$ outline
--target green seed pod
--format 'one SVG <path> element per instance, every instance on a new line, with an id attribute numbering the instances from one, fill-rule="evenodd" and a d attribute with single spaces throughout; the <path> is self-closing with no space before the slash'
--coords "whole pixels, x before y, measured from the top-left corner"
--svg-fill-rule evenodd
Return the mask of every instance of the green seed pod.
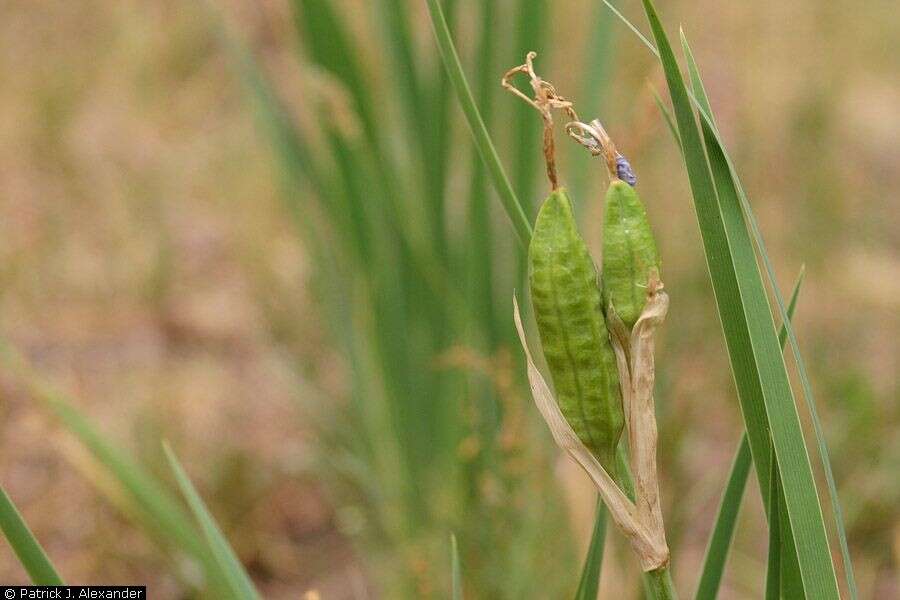
<path id="1" fill-rule="evenodd" d="M 660 261 L 655 241 L 647 219 L 646 211 L 634 188 L 620 180 L 612 180 L 606 195 L 603 229 L 603 250 L 602 259 L 603 281 L 603 301 L 606 311 L 612 305 L 619 317 L 630 330 L 644 309 L 648 292 L 648 282 L 654 269 L 659 276 Z"/>
<path id="2" fill-rule="evenodd" d="M 540 209 L 529 249 L 529 264 L 531 297 L 544 354 L 551 374 L 560 410 L 578 437 L 611 475 L 615 477 L 615 453 L 624 425 L 624 416 L 615 355 L 611 345 L 602 308 L 596 268 L 584 241 L 578 232 L 569 198 L 564 190 L 558 189 L 551 193 Z"/>

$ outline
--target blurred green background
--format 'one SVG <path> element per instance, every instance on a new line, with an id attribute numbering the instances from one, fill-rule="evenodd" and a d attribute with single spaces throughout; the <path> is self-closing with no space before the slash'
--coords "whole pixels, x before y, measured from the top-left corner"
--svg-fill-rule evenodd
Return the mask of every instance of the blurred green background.
<path id="1" fill-rule="evenodd" d="M 423 3 L 403 0 L 11 1 L 0 3 L 0 330 L 108 434 L 161 474 L 166 472 L 158 440 L 170 438 L 264 595 L 287 599 L 315 589 L 325 598 L 445 597 L 448 589 L 448 534 L 459 536 L 468 598 L 559 598 L 572 592 L 592 522 L 593 492 L 578 469 L 558 457 L 524 387 L 520 352 L 511 332 L 511 295 L 522 288 L 522 264 L 512 231 L 485 177 L 438 57 Z M 683 23 L 702 69 L 720 123 L 754 205 L 784 290 L 805 262 L 808 271 L 795 318 L 825 425 L 863 598 L 899 596 L 900 410 L 897 378 L 900 301 L 900 150 L 900 22 L 893 2 L 659 1 L 670 32 Z M 671 308 L 658 350 L 658 402 L 663 502 L 677 584 L 685 595 L 692 591 L 741 422 L 680 156 L 657 111 L 648 82 L 661 89 L 661 74 L 645 48 L 596 1 L 444 0 L 467 74 L 515 188 L 533 210 L 546 192 L 535 113 L 499 88 L 500 75 L 534 49 L 538 68 L 588 119 L 598 115 L 633 165 L 659 242 Z M 71 582 L 148 583 L 155 598 L 194 597 L 190 584 L 173 573 L 171 557 L 115 509 L 115 494 L 89 457 L 8 373 L 0 373 L 0 477 L 60 570 Z M 722 598 L 759 598 L 765 571 L 764 520 L 755 483 L 750 483 Z M 598 248 L 603 167 L 559 136 L 561 179 L 573 188 L 587 239 Z M 637 565 L 615 533 L 604 566 L 601 597 L 639 597 Z M 25 582 L 24 574 L 5 545 L 0 550 L 0 582 Z M 642 27 L 637 2 L 618 3 Z"/>

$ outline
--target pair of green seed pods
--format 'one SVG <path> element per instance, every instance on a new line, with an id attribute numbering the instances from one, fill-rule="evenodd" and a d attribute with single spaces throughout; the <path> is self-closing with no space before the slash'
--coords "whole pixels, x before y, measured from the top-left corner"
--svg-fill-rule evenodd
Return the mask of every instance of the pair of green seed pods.
<path id="1" fill-rule="evenodd" d="M 531 298 L 541 342 L 561 411 L 578 437 L 612 476 L 616 476 L 616 451 L 625 423 L 616 357 L 611 344 L 606 319 L 613 311 L 629 330 L 638 319 L 646 303 L 649 280 L 658 275 L 659 257 L 644 207 L 633 187 L 619 179 L 613 179 L 606 193 L 603 232 L 602 279 L 599 274 L 576 224 L 570 199 L 564 189 L 553 190 L 540 209 L 529 248 L 529 271 Z"/>

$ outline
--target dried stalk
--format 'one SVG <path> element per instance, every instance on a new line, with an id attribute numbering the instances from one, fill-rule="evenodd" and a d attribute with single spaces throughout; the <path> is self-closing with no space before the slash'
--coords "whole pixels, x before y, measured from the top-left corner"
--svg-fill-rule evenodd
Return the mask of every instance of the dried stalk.
<path id="1" fill-rule="evenodd" d="M 657 429 L 653 391 L 655 376 L 655 364 L 654 359 L 655 343 L 654 336 L 656 329 L 664 320 L 668 307 L 668 296 L 662 290 L 662 283 L 654 276 L 648 295 L 648 301 L 630 336 L 611 306 L 607 321 L 611 331 L 611 341 L 616 355 L 622 389 L 629 443 L 631 468 L 635 482 L 636 506 L 640 519 L 656 537 L 657 542 L 662 546 L 667 547 L 660 501 L 656 461 Z"/>

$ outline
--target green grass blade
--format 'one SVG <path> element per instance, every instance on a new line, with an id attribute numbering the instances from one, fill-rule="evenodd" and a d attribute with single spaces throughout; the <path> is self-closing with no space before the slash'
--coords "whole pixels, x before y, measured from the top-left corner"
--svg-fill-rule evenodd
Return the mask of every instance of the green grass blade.
<path id="1" fill-rule="evenodd" d="M 0 528 L 7 539 L 15 554 L 35 585 L 65 585 L 62 579 L 58 574 L 50 560 L 4 489 L 0 485 Z"/>
<path id="2" fill-rule="evenodd" d="M 715 122 L 710 102 L 697 65 L 683 30 L 679 30 L 682 48 L 688 68 L 688 73 L 691 84 L 691 89 L 693 93 L 693 99 L 697 105 L 698 110 L 702 111 L 705 115 L 711 129 L 718 135 L 718 127 Z"/>
<path id="3" fill-rule="evenodd" d="M 163 442 L 163 448 L 170 466 L 183 495 L 194 514 L 204 533 L 210 550 L 223 572 L 229 589 L 235 598 L 242 599 L 257 600 L 259 596 L 252 582 L 237 557 L 191 482 L 187 474 L 167 442 Z"/>
<path id="4" fill-rule="evenodd" d="M 115 479 L 132 497 L 137 503 L 139 507 L 158 523 L 159 528 L 179 546 L 197 556 L 202 556 L 203 552 L 196 531 L 191 525 L 187 517 L 174 500 L 154 478 L 136 463 L 131 460 L 123 450 L 112 445 L 99 434 L 82 414 L 59 397 L 46 397 L 45 402 L 56 414 L 65 427 L 78 438 L 104 467 L 109 470 Z"/>
<path id="5" fill-rule="evenodd" d="M 531 225 L 519 200 L 510 183 L 476 105 L 464 73 L 438 0 L 426 0 L 434 34 L 447 72 L 458 98 L 478 150 L 483 160 L 504 208 L 512 224 L 518 239 L 524 249 L 531 239 Z"/>
<path id="6" fill-rule="evenodd" d="M 436 109 L 427 103 L 414 57 L 408 19 L 406 0 L 380 0 L 377 18 L 385 23 L 385 42 L 392 57 L 393 85 L 399 90 L 406 124 L 408 144 L 415 152 L 421 175 L 421 187 L 430 224 L 430 234 L 435 243 L 435 248 L 439 257 L 448 258 L 444 198 L 444 167 L 438 164 L 446 161 L 435 149 L 443 142 L 442 138 L 447 137 L 442 130 L 448 128 L 446 122 L 436 127 L 431 115 Z"/>
<path id="7" fill-rule="evenodd" d="M 613 43 L 615 21 L 603 5 L 597 4 L 594 8 L 593 21 L 584 52 L 586 62 L 584 68 L 584 83 L 579 94 L 579 110 L 583 117 L 589 120 L 602 114 L 608 94 L 612 73 L 616 65 L 614 60 L 615 50 Z M 596 170 L 587 162 L 591 159 L 582 149 L 570 143 L 567 147 L 567 158 L 573 157 L 575 161 L 568 177 L 571 196 L 577 199 L 586 197 L 590 175 Z M 587 202 L 581 202 L 580 210 L 587 206 Z"/>
<path id="8" fill-rule="evenodd" d="M 468 232 L 465 238 L 467 249 L 466 263 L 470 294 L 469 299 L 478 323 L 478 334 L 484 337 L 488 350 L 493 350 L 500 336 L 494 295 L 493 250 L 493 229 L 490 216 L 489 193 L 487 186 L 485 165 L 476 152 L 472 152 L 472 171 L 468 207 Z M 496 87 L 496 72 L 495 57 L 498 38 L 492 25 L 497 17 L 497 0 L 484 0 L 480 5 L 482 30 L 479 36 L 477 58 L 479 67 L 475 92 L 485 126 L 489 127 L 492 120 L 494 91 Z"/>
<path id="9" fill-rule="evenodd" d="M 391 53 L 393 65 L 392 72 L 397 74 L 396 83 L 400 91 L 405 108 L 404 112 L 411 138 L 415 138 L 422 144 L 421 149 L 425 153 L 429 148 L 426 136 L 420 135 L 428 130 L 429 122 L 420 76 L 414 58 L 412 40 L 409 28 L 407 4 L 404 0 L 379 0 L 380 16 L 385 26 L 385 41 Z"/>
<path id="10" fill-rule="evenodd" d="M 783 580 L 782 584 L 793 585 L 798 573 L 803 580 L 804 589 L 809 589 L 810 579 L 819 583 L 826 574 L 816 575 L 811 559 L 801 556 L 799 535 L 796 531 L 796 521 L 799 517 L 806 522 L 799 525 L 824 541 L 824 550 L 819 543 L 819 566 L 823 565 L 827 555 L 829 574 L 834 575 L 834 567 L 827 544 L 827 536 L 820 501 L 815 487 L 801 487 L 798 491 L 810 490 L 803 502 L 798 497 L 795 505 L 788 495 L 787 484 L 783 481 L 776 489 L 781 495 L 779 504 L 781 511 L 788 510 L 787 526 L 780 527 L 786 551 L 782 557 L 783 571 L 793 575 L 788 581 Z M 727 229 L 735 235 L 743 237 L 743 242 L 739 247 L 747 249 L 752 258 L 752 242 L 747 234 L 746 221 L 747 212 L 740 206 L 736 183 L 726 157 L 713 129 L 707 120 L 701 120 L 705 140 Z M 804 471 L 809 468 L 809 477 L 804 472 L 803 477 L 815 485 L 795 402 L 791 399 L 791 404 L 777 404 L 773 406 L 786 420 L 783 424 L 795 432 L 787 440 L 803 442 L 797 449 L 797 457 L 804 462 Z M 792 328 L 788 317 L 783 324 L 783 331 L 790 341 Z M 822 449 L 820 453 L 827 472 L 831 472 L 826 450 Z M 778 420 L 774 421 L 770 407 L 767 403 L 767 410 L 776 436 Z M 782 481 L 786 475 L 780 458 L 777 471 Z M 817 431 L 817 440 L 824 445 L 824 440 L 820 427 Z M 777 456 L 780 451 L 777 442 L 773 436 L 773 446 Z M 835 516 L 840 525 L 838 529 L 843 530 L 842 520 L 838 511 Z M 764 301 L 766 294 L 761 284 L 758 294 Z M 848 586 L 855 587 L 851 572 L 848 576 Z M 817 419 L 813 406 L 808 403 L 815 423 Z M 829 488 L 836 497 L 832 478 Z M 769 315 L 769 307 L 767 301 L 764 306 Z M 757 313 L 761 319 L 763 308 Z M 768 261 L 762 248 L 761 252 Z M 781 367 L 785 366 L 782 358 Z M 846 535 L 839 535 L 842 540 Z"/>
<path id="11" fill-rule="evenodd" d="M 419 200 L 420 195 L 410 193 L 403 184 L 407 179 L 400 177 L 396 162 L 383 138 L 385 119 L 371 85 L 371 78 L 365 69 L 360 48 L 355 44 L 341 15 L 333 2 L 326 0 L 292 0 L 294 22 L 306 52 L 314 64 L 334 77 L 345 89 L 362 126 L 367 145 L 366 159 L 372 163 L 372 172 L 378 175 L 368 177 L 366 188 L 387 217 L 394 235 L 400 240 L 402 247 L 401 259 L 410 261 L 431 290 L 440 290 L 442 283 L 450 279 L 439 251 L 441 231 L 431 233 L 427 224 L 433 224 L 434 220 L 428 213 L 429 206 Z M 394 25 L 389 27 L 396 36 L 404 36 L 405 26 L 395 18 Z"/>
<path id="12" fill-rule="evenodd" d="M 601 0 L 605 5 L 650 51 L 659 59 L 659 53 L 653 43 L 626 17 L 608 0 Z"/>
<path id="13" fill-rule="evenodd" d="M 768 489 L 768 436 L 766 430 L 767 422 L 758 373 L 750 349 L 750 342 L 745 315 L 741 309 L 741 299 L 726 237 L 708 167 L 692 112 L 685 105 L 686 91 L 670 51 L 674 73 L 671 85 L 679 94 L 680 105 L 676 103 L 678 132 L 695 199 L 695 206 L 713 287 L 745 421 L 758 474 L 764 489 Z"/>
<path id="14" fill-rule="evenodd" d="M 451 598 L 454 600 L 462 600 L 463 596 L 462 587 L 462 581 L 460 561 L 457 540 L 455 535 L 451 535 Z"/>
<path id="15" fill-rule="evenodd" d="M 531 215 L 536 202 L 535 193 L 536 186 L 541 169 L 540 164 L 540 121 L 534 117 L 531 107 L 523 103 L 517 103 L 513 108 L 513 122 L 517 124 L 515 129 L 512 173 L 516 191 L 526 210 L 526 214 Z M 532 50 L 537 51 L 542 59 L 546 59 L 549 55 L 543 45 L 547 27 L 547 0 L 517 0 L 514 19 L 516 35 L 514 53 L 514 61 L 523 61 L 526 53 Z"/>
<path id="16" fill-rule="evenodd" d="M 732 542 L 745 487 L 752 463 L 749 443 L 746 432 L 744 432 L 735 455 L 707 548 L 698 586 L 694 600 L 714 600 L 717 596 Z M 806 270 L 802 266 L 794 287 L 788 309 L 789 318 L 793 318 Z M 782 325 L 779 335 L 779 343 L 783 351 L 786 339 L 786 328 Z"/>
<path id="17" fill-rule="evenodd" d="M 771 352 L 754 346 L 754 357 L 761 365 L 761 375 L 773 378 L 764 382 L 763 393 L 772 434 L 772 440 L 779 467 L 777 471 L 782 481 L 785 507 L 788 513 L 792 534 L 797 548 L 800 571 L 808 598 L 835 597 L 838 593 L 834 568 L 830 554 L 823 515 L 797 409 L 790 387 L 783 357 L 776 362 Z M 748 280 L 744 274 L 738 280 L 744 294 L 755 296 L 755 303 L 749 303 L 748 320 L 755 343 L 767 345 L 768 328 L 761 327 L 762 319 L 772 319 L 743 214 L 737 201 L 737 195 L 719 147 L 709 126 L 704 121 L 703 128 L 726 230 L 740 242 L 734 246 L 736 257 L 740 251 L 748 271 L 751 265 L 757 280 Z"/>
<path id="18" fill-rule="evenodd" d="M 797 305 L 800 290 L 805 279 L 806 270 L 805 265 L 801 265 L 801 267 L 794 285 L 789 302 L 786 314 L 788 321 L 792 321 Z M 784 350 L 786 340 L 788 323 L 782 323 L 778 336 L 780 349 Z"/>
<path id="19" fill-rule="evenodd" d="M 421 244 L 424 233 L 420 227 L 425 220 L 408 218 L 408 208 L 418 208 L 418 203 L 406 208 L 399 200 L 408 195 L 400 193 L 399 183 L 396 166 L 382 140 L 380 125 L 383 121 L 375 108 L 380 105 L 374 99 L 369 80 L 360 59 L 361 53 L 354 44 L 343 20 L 330 0 L 293 0 L 294 21 L 304 47 L 313 62 L 336 78 L 346 89 L 371 149 L 371 156 L 381 175 L 375 182 L 380 184 L 393 219 L 415 233 L 410 233 L 411 238 Z"/>
<path id="20" fill-rule="evenodd" d="M 450 151 L 455 114 L 451 111 L 453 104 L 452 84 L 446 69 L 435 69 L 435 76 L 430 89 L 429 107 L 430 121 L 428 128 L 431 145 L 427 158 L 429 167 L 428 182 L 435 194 L 435 202 L 443 209 L 447 176 L 452 158 Z M 442 0 L 442 8 L 448 28 L 452 35 L 459 0 Z M 439 216 L 441 224 L 445 226 L 443 210 Z M 441 241 L 445 240 L 446 232 L 441 231 Z"/>
<path id="21" fill-rule="evenodd" d="M 698 586 L 694 600 L 714 600 L 717 596 L 729 553 L 746 484 L 752 464 L 749 442 L 745 432 L 742 436 L 733 461 L 727 484 L 721 500 L 713 531 L 710 537 Z"/>
<path id="22" fill-rule="evenodd" d="M 775 273 L 756 219 L 732 161 L 729 157 L 713 121 L 711 108 L 700 78 L 700 74 L 683 30 L 681 38 L 692 81 L 696 81 L 695 88 L 702 92 L 702 98 L 697 97 L 702 121 L 708 125 L 716 142 L 721 149 L 722 158 L 726 164 L 742 210 L 748 223 L 764 267 L 780 316 L 786 323 L 785 329 L 797 367 L 798 376 L 814 430 L 817 448 L 825 478 L 833 513 L 849 593 L 852 600 L 856 600 L 858 593 L 855 581 L 840 501 L 827 447 L 823 426 L 816 407 L 816 403 L 807 370 L 776 279 Z"/>
<path id="23" fill-rule="evenodd" d="M 681 150 L 681 141 L 674 118 L 670 110 L 665 105 L 657 90 L 651 84 L 650 89 L 655 103 L 663 117 L 666 124 L 669 130 L 680 150 Z"/>
<path id="24" fill-rule="evenodd" d="M 598 500 L 595 517 L 595 522 L 590 543 L 575 596 L 575 600 L 593 600 L 597 598 L 604 551 L 607 520 L 605 507 L 602 501 Z"/>
<path id="25" fill-rule="evenodd" d="M 673 52 L 651 0 L 642 0 L 655 37 L 672 99 L 708 263 L 726 336 L 733 369 L 738 380 L 737 361 L 747 361 L 758 381 L 747 388 L 761 391 L 763 406 L 746 404 L 744 412 L 751 446 L 759 475 L 762 461 L 762 439 L 767 419 L 780 470 L 786 508 L 797 548 L 803 584 L 808 597 L 838 599 L 837 581 L 830 555 L 824 522 L 808 455 L 784 360 L 778 349 L 776 332 L 747 226 L 727 164 L 710 125 L 702 121 L 709 160 L 707 164 L 690 99 Z M 740 328 L 729 337 L 728 326 Z M 767 471 L 760 479 L 768 483 L 769 475 Z"/>
<path id="26" fill-rule="evenodd" d="M 417 197 L 403 188 L 394 159 L 382 139 L 380 124 L 385 121 L 375 109 L 380 104 L 374 99 L 368 78 L 359 59 L 361 53 L 352 43 L 345 25 L 331 2 L 324 0 L 294 0 L 294 19 L 305 48 L 315 64 L 335 77 L 347 90 L 368 142 L 368 156 L 378 176 L 369 178 L 367 187 L 383 207 L 394 232 L 404 246 L 404 256 L 413 263 L 419 275 L 432 290 L 438 290 L 448 278 L 441 258 L 435 250 L 438 239 L 429 233 L 426 224 L 434 221 L 424 212 L 427 207 L 422 202 L 406 201 Z M 444 285 L 444 291 L 453 287 Z"/>
<path id="27" fill-rule="evenodd" d="M 41 381 L 20 354 L 4 342 L 0 342 L 0 359 L 4 367 L 21 379 L 29 393 L 53 412 L 65 428 L 77 438 L 122 487 L 148 519 L 155 523 L 156 533 L 166 536 L 178 547 L 201 559 L 208 556 L 205 548 L 188 516 L 161 483 L 130 458 L 127 453 L 110 442 L 58 391 Z"/>
<path id="28" fill-rule="evenodd" d="M 781 594 L 781 576 L 782 572 L 781 557 L 782 544 L 780 527 L 781 519 L 779 481 L 777 474 L 777 460 L 772 460 L 773 472 L 770 480 L 769 499 L 769 535 L 767 569 L 765 592 L 765 600 L 780 600 Z"/>
<path id="29" fill-rule="evenodd" d="M 416 62 L 413 56 L 412 37 L 409 30 L 409 17 L 407 9 L 407 3 L 402 0 L 382 0 L 378 3 L 381 8 L 381 16 L 385 25 L 385 42 L 393 57 L 393 71 L 399 75 L 398 82 L 406 109 L 406 114 L 411 132 L 420 132 L 419 128 L 427 122 L 422 86 Z"/>
<path id="30" fill-rule="evenodd" d="M 803 393 L 813 426 L 817 448 L 825 478 L 831 506 L 848 589 L 851 600 L 857 600 L 858 592 L 850 554 L 843 514 L 827 446 L 824 429 L 816 407 L 816 403 L 806 367 L 799 350 L 799 344 L 792 326 L 788 323 L 786 328 L 787 338 L 790 343 Z M 755 236 L 771 286 L 780 313 L 785 314 L 784 303 L 775 281 L 774 269 L 766 252 L 761 236 L 757 232 Z M 748 219 L 754 231 L 758 231 L 754 216 L 748 212 Z M 741 189 L 738 181 L 737 190 Z"/>
<path id="31" fill-rule="evenodd" d="M 616 66 L 613 60 L 615 49 L 613 42 L 615 36 L 614 19 L 602 5 L 596 4 L 592 18 L 594 22 L 589 32 L 589 38 L 585 52 L 586 62 L 584 69 L 584 84 L 579 95 L 580 109 L 586 117 L 592 118 L 601 113 L 608 96 L 612 69 Z"/>
<path id="32" fill-rule="evenodd" d="M 312 60 L 343 83 L 352 100 L 365 132 L 371 143 L 380 148 L 378 124 L 371 93 L 363 68 L 357 58 L 361 55 L 354 46 L 344 24 L 336 12 L 333 3 L 327 0 L 294 0 L 294 18 L 297 29 L 301 34 L 304 45 Z"/>
<path id="33" fill-rule="evenodd" d="M 799 349 L 795 334 L 788 318 L 783 298 L 756 219 L 734 166 L 717 131 L 695 61 L 682 30 L 681 35 L 686 57 L 689 63 L 689 74 L 696 87 L 700 88 L 702 95 L 690 97 L 697 106 L 701 121 L 708 126 L 721 149 L 723 158 L 727 165 L 743 211 L 746 218 L 766 271 L 766 275 L 774 295 L 779 313 L 783 321 L 787 322 L 786 334 L 791 343 L 791 347 L 797 366 L 803 394 L 813 423 L 817 447 L 825 476 L 836 527 L 848 589 L 852 600 L 856 600 L 858 595 L 840 502 L 825 440 L 824 430 L 821 424 L 807 371 Z M 606 0 L 602 1 L 632 30 L 658 58 L 659 52 L 629 21 Z M 790 557 L 786 555 L 781 565 L 790 564 Z"/>
<path id="34" fill-rule="evenodd" d="M 804 586 L 800 574 L 796 548 L 790 533 L 790 523 L 784 505 L 784 492 L 780 483 L 776 488 L 778 492 L 778 508 L 779 532 L 782 545 L 780 552 L 780 563 L 781 567 L 780 580 L 782 599 L 801 599 L 806 597 Z M 764 494 L 767 499 L 769 494 Z"/>
<path id="35" fill-rule="evenodd" d="M 798 559 L 791 529 L 786 523 L 783 495 L 784 491 L 781 486 L 773 487 L 779 495 L 778 513 L 773 513 L 769 509 L 768 518 L 774 514 L 779 522 L 776 526 L 779 533 L 776 539 L 782 545 L 778 550 L 781 559 L 779 578 L 784 585 L 792 587 L 792 593 L 787 597 L 800 598 L 804 596 Z M 697 66 L 686 38 L 682 30 L 681 37 L 683 51 L 687 61 L 694 101 L 706 124 L 705 132 L 711 131 L 718 137 L 718 128 L 713 119 L 711 106 Z M 783 353 L 787 333 L 793 309 L 789 307 L 787 317 L 779 332 L 779 346 Z M 771 443 L 768 455 L 770 461 L 775 460 Z M 779 473 L 775 465 L 770 464 L 770 473 Z M 796 294 L 799 289 L 795 287 L 791 303 L 796 303 Z M 768 507 L 770 497 L 764 493 L 764 504 Z M 801 268 L 800 279 L 804 272 Z"/>

